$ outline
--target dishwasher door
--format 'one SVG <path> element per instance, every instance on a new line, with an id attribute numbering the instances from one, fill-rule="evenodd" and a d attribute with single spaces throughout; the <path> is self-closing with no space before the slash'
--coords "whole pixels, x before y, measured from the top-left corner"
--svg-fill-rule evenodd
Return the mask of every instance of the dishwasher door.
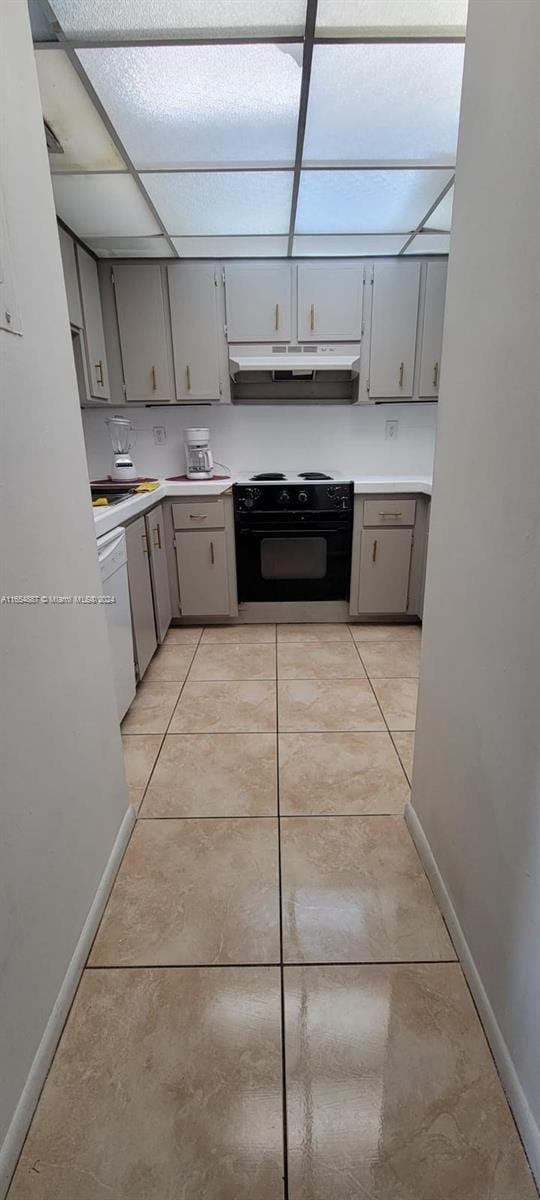
<path id="1" fill-rule="evenodd" d="M 134 657 L 127 566 L 125 530 L 119 527 L 98 539 L 97 545 L 103 595 L 114 597 L 114 602 L 104 604 L 107 621 L 119 720 L 123 719 L 134 698 L 136 689 L 134 665 Z"/>

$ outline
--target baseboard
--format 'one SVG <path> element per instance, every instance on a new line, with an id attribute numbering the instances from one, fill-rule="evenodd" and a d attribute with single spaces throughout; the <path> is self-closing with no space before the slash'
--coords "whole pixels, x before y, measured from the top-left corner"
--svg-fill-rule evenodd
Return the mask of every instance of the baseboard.
<path id="1" fill-rule="evenodd" d="M 449 894 L 416 811 L 409 802 L 406 808 L 405 815 L 406 822 L 450 932 L 466 978 L 473 996 L 511 1108 L 523 1142 L 536 1183 L 540 1185 L 540 1132 L 520 1082 L 508 1048 L 470 950 Z"/>
<path id="2" fill-rule="evenodd" d="M 0 1151 L 0 1197 L 5 1197 L 35 1109 L 69 1011 L 95 935 L 137 816 L 131 806 L 125 814 L 99 885 L 36 1053 L 12 1120 Z"/>

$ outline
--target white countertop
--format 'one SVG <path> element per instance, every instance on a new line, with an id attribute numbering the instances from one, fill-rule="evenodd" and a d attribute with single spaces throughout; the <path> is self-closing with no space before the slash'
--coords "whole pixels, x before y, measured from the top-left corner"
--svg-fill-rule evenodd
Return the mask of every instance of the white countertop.
<path id="1" fill-rule="evenodd" d="M 122 525 L 150 509 L 164 499 L 179 496 L 218 496 L 227 492 L 235 482 L 247 482 L 246 473 L 242 472 L 228 479 L 180 483 L 160 479 L 158 488 L 150 492 L 137 494 L 122 502 L 93 509 L 96 537 L 101 536 L 117 526 Z M 430 477 L 404 477 L 370 476 L 354 477 L 342 475 L 343 481 L 352 478 L 355 494 L 385 494 L 408 493 L 431 495 L 432 481 Z"/>

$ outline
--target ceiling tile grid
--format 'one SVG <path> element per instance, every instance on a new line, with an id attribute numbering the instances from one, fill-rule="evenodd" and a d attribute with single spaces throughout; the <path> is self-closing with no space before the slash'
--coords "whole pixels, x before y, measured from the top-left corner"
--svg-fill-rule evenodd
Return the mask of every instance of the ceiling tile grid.
<path id="1" fill-rule="evenodd" d="M 172 0 L 29 0 L 44 118 L 62 149 L 49 154 L 58 216 L 101 257 L 210 257 L 361 256 L 448 253 L 464 49 L 466 0 L 317 0 Z"/>

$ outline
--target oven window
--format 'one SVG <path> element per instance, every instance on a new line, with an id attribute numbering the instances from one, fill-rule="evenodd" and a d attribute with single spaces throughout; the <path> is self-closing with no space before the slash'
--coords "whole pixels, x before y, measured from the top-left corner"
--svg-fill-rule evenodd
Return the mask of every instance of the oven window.
<path id="1" fill-rule="evenodd" d="M 327 571 L 327 543 L 325 538 L 304 536 L 298 538 L 292 537 L 288 538 L 270 537 L 261 539 L 260 547 L 261 563 L 261 575 L 264 580 L 305 579 L 319 580 L 325 578 Z"/>

